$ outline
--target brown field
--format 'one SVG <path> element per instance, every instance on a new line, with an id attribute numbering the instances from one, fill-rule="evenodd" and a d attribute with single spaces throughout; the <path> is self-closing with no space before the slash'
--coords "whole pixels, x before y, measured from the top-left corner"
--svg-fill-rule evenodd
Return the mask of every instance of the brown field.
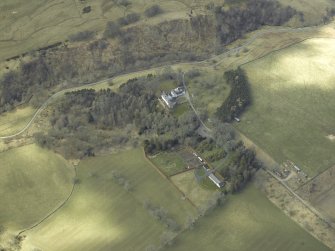
<path id="1" fill-rule="evenodd" d="M 335 223 L 335 166 L 328 169 L 324 172 L 307 183 L 297 191 L 305 200 L 307 200 L 315 207 L 328 217 L 327 218 Z"/>

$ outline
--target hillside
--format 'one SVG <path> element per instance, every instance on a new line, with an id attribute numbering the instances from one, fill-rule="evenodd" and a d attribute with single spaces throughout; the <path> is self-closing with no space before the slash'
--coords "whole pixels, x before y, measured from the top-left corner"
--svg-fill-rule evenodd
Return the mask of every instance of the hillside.
<path id="1" fill-rule="evenodd" d="M 0 46 L 0 193 L 0 251 L 82 250 L 121 251 L 216 250 L 241 251 L 247 250 L 310 251 L 335 250 L 334 194 L 335 142 L 333 107 L 334 103 L 335 13 L 335 0 L 165 0 L 38 0 L 34 1 L 4 0 L 0 2 L 1 31 Z"/>

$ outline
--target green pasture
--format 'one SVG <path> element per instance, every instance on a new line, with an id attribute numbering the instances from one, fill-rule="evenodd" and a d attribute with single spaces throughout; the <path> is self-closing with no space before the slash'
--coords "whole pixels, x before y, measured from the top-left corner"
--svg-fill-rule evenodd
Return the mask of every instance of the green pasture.
<path id="1" fill-rule="evenodd" d="M 251 84 L 253 103 L 242 117 L 242 121 L 235 126 L 239 130 L 280 163 L 286 160 L 291 160 L 304 170 L 308 175 L 313 176 L 335 164 L 335 142 L 330 139 L 335 133 L 334 125 L 335 121 L 334 113 L 335 99 L 335 73 L 333 67 L 335 63 L 335 39 L 311 39 L 283 50 L 271 54 L 261 59 L 244 66 Z"/>
<path id="2" fill-rule="evenodd" d="M 161 176 L 144 156 L 142 149 L 133 149 L 110 155 L 96 157 L 83 160 L 77 168 L 78 176 L 78 183 L 72 196 L 66 205 L 54 215 L 38 227 L 26 233 L 27 235 L 26 247 L 36 247 L 43 250 L 124 250 L 144 250 L 148 245 L 153 244 L 157 245 L 160 241 L 160 236 L 168 229 L 162 223 L 154 219 L 143 205 L 144 201 L 148 201 L 167 210 L 169 215 L 183 227 L 187 217 L 196 213 L 196 209 L 187 201 L 183 199 L 181 193 L 166 179 Z M 115 171 L 130 183 L 132 189 L 127 191 L 112 178 Z"/>
<path id="3" fill-rule="evenodd" d="M 35 145 L 28 145 L 0 153 L 0 196 L 1 200 L 0 207 L 0 225 L 3 225 L 10 230 L 17 231 L 29 227 L 42 219 L 64 201 L 70 193 L 72 188 L 72 180 L 74 176 L 73 168 L 60 156 Z"/>
<path id="4" fill-rule="evenodd" d="M 253 185 L 249 185 L 244 191 L 237 195 L 230 197 L 223 207 L 217 209 L 209 215 L 202 218 L 196 224 L 193 230 L 187 231 L 179 235 L 174 245 L 164 250 L 183 251 L 187 250 L 198 251 L 215 251 L 219 250 L 230 251 L 255 251 L 266 250 L 289 251 L 331 251 L 326 247 L 291 220 L 275 206 L 258 190 Z"/>

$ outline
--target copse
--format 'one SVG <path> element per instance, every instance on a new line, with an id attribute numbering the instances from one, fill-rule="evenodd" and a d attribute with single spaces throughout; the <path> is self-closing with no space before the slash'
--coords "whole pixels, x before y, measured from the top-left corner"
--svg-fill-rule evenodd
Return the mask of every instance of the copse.
<path id="1" fill-rule="evenodd" d="M 118 24 L 121 26 L 125 26 L 136 22 L 140 20 L 140 15 L 137 13 L 132 13 L 128 14 L 124 17 L 119 18 L 118 20 Z"/>
<path id="2" fill-rule="evenodd" d="M 280 25 L 290 20 L 297 12 L 296 10 L 290 7 L 285 7 L 276 1 L 258 0 L 250 0 L 246 2 L 245 7 L 241 8 L 239 5 L 233 6 L 228 9 L 222 8 L 222 6 L 217 6 L 214 10 L 217 23 L 218 36 L 223 44 L 228 44 L 236 40 L 241 37 L 246 33 L 257 29 L 263 25 Z"/>
<path id="3" fill-rule="evenodd" d="M 249 83 L 246 75 L 244 71 L 240 68 L 236 69 L 238 70 L 233 70 L 225 72 L 224 76 L 226 80 L 231 87 L 231 91 L 228 97 L 218 109 L 216 113 L 217 117 L 225 122 L 231 122 L 234 118 L 239 116 L 251 102 L 251 97 Z"/>
<path id="4" fill-rule="evenodd" d="M 145 10 L 145 15 L 148 17 L 153 17 L 162 13 L 163 13 L 163 11 L 160 7 L 159 5 L 154 5 L 150 7 Z"/>

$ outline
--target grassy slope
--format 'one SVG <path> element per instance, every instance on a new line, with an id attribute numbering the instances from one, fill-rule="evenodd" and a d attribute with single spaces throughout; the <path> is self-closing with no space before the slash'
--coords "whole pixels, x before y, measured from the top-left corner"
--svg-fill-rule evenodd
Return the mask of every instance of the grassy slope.
<path id="1" fill-rule="evenodd" d="M 212 214 L 201 219 L 193 230 L 186 232 L 179 237 L 175 245 L 166 250 L 171 250 L 182 251 L 187 250 L 198 251 L 202 250 L 249 251 L 269 250 L 288 251 L 316 251 L 330 250 L 315 239 L 287 217 L 253 186 L 250 186 L 240 194 L 230 198 L 224 207 L 213 212 Z"/>
<path id="2" fill-rule="evenodd" d="M 182 226 L 187 216 L 195 213 L 195 209 L 186 201 L 181 199 L 181 194 L 166 180 L 161 177 L 154 169 L 149 162 L 145 160 L 141 148 L 107 156 L 93 158 L 82 161 L 78 167 L 78 173 L 80 182 L 67 205 L 55 215 L 37 228 L 27 233 L 27 246 L 34 245 L 45 250 L 131 250 L 143 250 L 147 245 L 159 242 L 160 235 L 165 231 L 165 227 L 153 219 L 143 207 L 143 201 L 148 199 L 157 205 L 164 207 Z M 127 192 L 110 178 L 112 170 L 116 170 L 133 184 L 134 188 L 133 192 Z"/>
<path id="3" fill-rule="evenodd" d="M 2 30 L 2 37 L 0 41 L 0 61 L 10 57 L 57 42 L 66 40 L 69 35 L 85 30 L 91 30 L 99 32 L 103 31 L 108 20 L 115 20 L 127 13 L 136 12 L 142 14 L 146 8 L 158 2 L 167 13 L 159 17 L 159 21 L 167 19 L 184 17 L 188 7 L 183 2 L 175 1 L 141 0 L 132 2 L 130 6 L 126 8 L 122 6 L 113 4 L 113 1 L 99 0 L 95 1 L 91 0 L 82 1 L 76 0 L 72 1 L 52 0 L 36 0 L 32 1 L 10 0 L 2 0 L 0 3 L 0 14 L 2 17 L 2 21 L 0 25 L 0 30 Z M 92 6 L 92 12 L 83 15 L 82 9 L 86 6 Z M 143 15 L 142 22 L 148 22 Z M 156 18 L 152 19 L 153 23 Z"/>
<path id="4" fill-rule="evenodd" d="M 36 110 L 29 106 L 27 106 L 23 108 L 18 108 L 15 110 L 10 112 L 4 113 L 0 115 L 0 136 L 5 136 L 11 134 L 13 134 L 21 130 L 28 123 L 35 111 Z"/>
<path id="5" fill-rule="evenodd" d="M 126 8 L 122 6 L 113 4 L 113 1 L 99 0 L 73 1 L 51 0 L 36 0 L 32 1 L 10 0 L 2 0 L 0 3 L 0 13 L 2 20 L 0 27 L 2 31 L 2 37 L 0 40 L 0 59 L 1 61 L 7 58 L 61 41 L 67 39 L 69 35 L 86 30 L 90 30 L 102 32 L 107 21 L 116 19 L 123 16 L 128 13 L 135 12 L 142 14 L 142 18 L 140 22 L 145 25 L 149 24 L 155 24 L 166 20 L 187 18 L 191 8 L 196 13 L 202 13 L 206 10 L 205 6 L 210 2 L 206 0 L 195 1 L 191 0 L 168 0 L 164 1 L 154 0 L 140 0 L 134 1 Z M 320 21 L 325 12 L 325 9 L 333 6 L 334 0 L 322 0 L 313 2 L 306 0 L 279 0 L 285 5 L 290 5 L 297 9 L 305 13 L 305 24 L 309 25 Z M 153 18 L 146 18 L 143 14 L 144 10 L 154 4 L 159 4 L 165 13 Z M 92 6 L 91 13 L 83 14 L 82 9 L 86 6 Z M 218 5 L 222 4 L 222 0 L 213 0 L 212 2 Z M 296 25 L 294 19 L 291 25 Z"/>
<path id="6" fill-rule="evenodd" d="M 72 169 L 63 158 L 49 151 L 40 148 L 35 145 L 28 145 L 23 147 L 17 148 L 0 154 L 0 196 L 1 200 L 0 207 L 0 223 L 12 230 L 18 230 L 29 226 L 41 219 L 57 206 L 63 202 L 70 192 L 72 188 L 72 178 L 74 174 Z"/>
<path id="7" fill-rule="evenodd" d="M 281 162 L 287 159 L 294 161 L 305 170 L 308 174 L 313 175 L 335 164 L 335 144 L 325 137 L 330 134 L 335 134 L 333 126 L 335 122 L 335 117 L 331 115 L 335 104 L 334 83 L 335 76 L 332 66 L 335 62 L 335 48 L 333 39 L 312 39 L 292 47 L 270 55 L 260 60 L 245 66 L 247 73 L 252 84 L 253 104 L 243 117 L 243 122 L 237 125 L 239 129 L 278 161 Z"/>

